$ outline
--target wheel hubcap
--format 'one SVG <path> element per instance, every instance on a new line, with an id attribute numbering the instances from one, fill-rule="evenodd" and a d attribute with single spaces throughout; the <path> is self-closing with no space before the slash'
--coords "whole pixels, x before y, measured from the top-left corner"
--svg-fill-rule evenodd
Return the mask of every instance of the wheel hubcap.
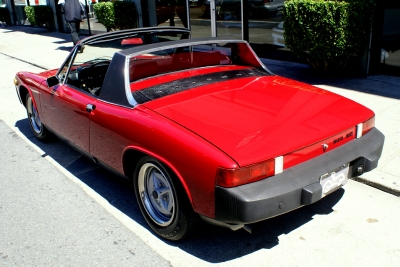
<path id="1" fill-rule="evenodd" d="M 38 134 L 40 134 L 42 124 L 36 109 L 33 103 L 31 98 L 29 98 L 28 105 L 28 114 L 30 122 L 31 125 L 33 130 Z"/>
<path id="2" fill-rule="evenodd" d="M 173 220 L 175 213 L 174 192 L 172 188 L 171 183 L 167 175 L 162 172 L 157 166 L 152 163 L 146 163 L 140 168 L 138 179 L 138 187 L 141 197 L 142 203 L 148 215 L 157 225 L 164 226 L 168 226 Z"/>

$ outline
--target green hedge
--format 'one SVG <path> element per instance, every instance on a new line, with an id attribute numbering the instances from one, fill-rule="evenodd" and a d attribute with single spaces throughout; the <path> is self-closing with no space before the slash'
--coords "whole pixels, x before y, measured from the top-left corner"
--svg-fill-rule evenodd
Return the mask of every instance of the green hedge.
<path id="1" fill-rule="evenodd" d="M 327 73 L 334 73 L 344 68 L 348 62 L 353 60 L 362 56 L 365 51 L 371 25 L 373 10 L 376 4 L 371 0 L 333 0 L 329 1 L 323 0 L 285 0 L 284 17 L 284 35 L 286 46 L 296 55 L 305 58 L 313 68 L 319 71 Z"/>
<path id="2" fill-rule="evenodd" d="M 134 2 L 124 1 L 118 1 L 114 2 L 101 2 L 94 5 L 94 12 L 97 20 L 101 23 L 106 27 L 107 31 L 114 30 L 118 30 L 134 28 L 138 27 L 138 20 L 136 8 Z"/>
<path id="3" fill-rule="evenodd" d="M 36 6 L 26 6 L 25 9 L 26 14 L 29 21 L 31 25 L 43 26 L 44 24 L 48 30 L 52 29 L 54 25 L 54 15 L 52 9 L 48 6 L 42 6 L 38 5 Z"/>
<path id="4" fill-rule="evenodd" d="M 1 22 L 5 22 L 7 26 L 8 25 L 11 25 L 11 19 L 10 14 L 7 8 L 5 7 L 0 7 L 0 20 Z"/>
<path id="5" fill-rule="evenodd" d="M 94 3 L 93 10 L 94 8 L 94 13 L 98 21 L 104 25 L 105 28 L 106 26 L 107 31 L 110 31 L 111 29 L 115 29 L 115 25 L 114 22 L 115 18 L 114 13 L 114 6 L 112 2 L 100 2 L 95 4 Z"/>

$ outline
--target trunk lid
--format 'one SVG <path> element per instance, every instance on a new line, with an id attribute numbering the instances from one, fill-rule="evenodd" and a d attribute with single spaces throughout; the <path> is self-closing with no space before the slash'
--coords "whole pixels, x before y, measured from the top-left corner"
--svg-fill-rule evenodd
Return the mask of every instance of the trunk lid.
<path id="1" fill-rule="evenodd" d="M 143 105 L 187 128 L 205 139 L 223 151 L 237 162 L 241 167 L 286 154 L 336 136 L 373 116 L 373 112 L 367 108 L 351 100 L 325 90 L 278 76 L 263 76 L 237 79 L 203 86 L 174 94 L 148 102 Z"/>

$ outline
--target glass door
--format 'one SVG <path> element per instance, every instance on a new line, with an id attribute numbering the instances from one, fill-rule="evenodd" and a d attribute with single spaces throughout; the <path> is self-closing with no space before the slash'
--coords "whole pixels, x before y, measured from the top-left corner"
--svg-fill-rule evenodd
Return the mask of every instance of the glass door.
<path id="1" fill-rule="evenodd" d="M 216 33 L 217 37 L 230 37 L 234 39 L 242 39 L 242 0 L 215 0 L 215 6 L 216 28 Z"/>

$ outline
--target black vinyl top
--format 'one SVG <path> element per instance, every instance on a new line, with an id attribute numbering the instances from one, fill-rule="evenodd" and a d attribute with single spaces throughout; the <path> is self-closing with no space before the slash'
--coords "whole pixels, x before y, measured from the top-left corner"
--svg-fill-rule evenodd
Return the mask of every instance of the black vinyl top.
<path id="1" fill-rule="evenodd" d="M 126 58 L 122 55 L 116 52 L 113 58 L 109 67 L 103 83 L 102 89 L 99 96 L 100 99 L 107 102 L 116 104 L 127 107 L 132 107 L 133 105 L 129 103 L 125 88 L 125 82 L 124 71 Z"/>

